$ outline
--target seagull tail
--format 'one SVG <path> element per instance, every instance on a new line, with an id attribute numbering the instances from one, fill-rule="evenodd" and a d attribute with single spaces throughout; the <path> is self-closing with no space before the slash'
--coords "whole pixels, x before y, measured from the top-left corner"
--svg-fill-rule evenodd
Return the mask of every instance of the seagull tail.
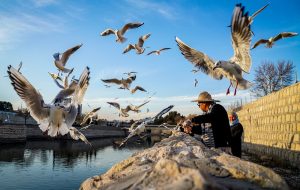
<path id="1" fill-rule="evenodd" d="M 43 120 L 42 120 L 39 125 L 39 127 L 42 131 L 43 132 L 47 131 L 49 128 L 49 123 L 47 119 Z"/>
<path id="2" fill-rule="evenodd" d="M 240 81 L 239 82 L 237 88 L 241 90 L 245 90 L 249 88 L 253 85 L 252 83 L 244 79 Z M 234 84 L 235 84 L 235 82 L 231 83 Z M 234 86 L 235 88 L 235 85 Z"/>
<path id="3" fill-rule="evenodd" d="M 125 43 L 123 42 L 127 41 L 127 38 L 123 37 L 118 38 L 116 41 L 121 43 Z"/>
<path id="4" fill-rule="evenodd" d="M 64 121 L 61 126 L 59 128 L 59 132 L 61 135 L 65 135 L 65 134 L 69 133 L 69 129 L 66 123 Z"/>

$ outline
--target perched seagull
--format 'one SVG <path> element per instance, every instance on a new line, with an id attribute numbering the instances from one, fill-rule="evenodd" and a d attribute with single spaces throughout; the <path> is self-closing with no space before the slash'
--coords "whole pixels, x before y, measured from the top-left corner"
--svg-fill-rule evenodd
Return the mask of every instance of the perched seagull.
<path id="1" fill-rule="evenodd" d="M 272 48 L 272 45 L 273 47 L 275 41 L 285 38 L 290 37 L 297 36 L 298 34 L 299 33 L 289 32 L 283 32 L 274 37 L 270 37 L 269 39 L 261 39 L 255 43 L 251 49 L 253 49 L 260 45 L 261 44 L 266 44 L 267 49 L 268 48 Z"/>
<path id="2" fill-rule="evenodd" d="M 145 35 L 140 37 L 137 44 L 131 45 L 133 44 L 129 44 L 125 49 L 123 52 L 123 54 L 124 54 L 133 49 L 137 50 L 136 51 L 136 54 L 140 54 L 144 53 L 145 49 L 146 48 L 143 48 L 144 41 L 149 38 L 151 34 L 147 34 Z"/>
<path id="3" fill-rule="evenodd" d="M 147 92 L 145 89 L 139 86 L 136 86 L 136 87 L 130 90 L 131 94 L 133 94 L 138 90 L 145 92 Z"/>
<path id="4" fill-rule="evenodd" d="M 122 89 L 126 89 L 129 90 L 129 88 L 133 80 L 134 81 L 136 79 L 136 75 L 132 75 L 130 76 L 126 79 L 123 79 L 123 78 L 120 80 L 115 78 L 111 79 L 101 79 L 103 82 L 108 83 L 113 83 L 119 85 L 120 85 L 121 90 Z"/>
<path id="5" fill-rule="evenodd" d="M 109 29 L 104 30 L 101 34 L 101 36 L 106 36 L 112 34 L 114 34 L 116 37 L 116 42 L 122 43 L 126 41 L 126 38 L 123 36 L 128 29 L 132 29 L 137 28 L 143 25 L 145 23 L 126 23 L 128 24 L 124 25 L 122 29 L 116 29 L 116 30 L 108 28 Z"/>
<path id="6" fill-rule="evenodd" d="M 137 106 L 131 105 L 129 105 L 131 111 L 138 113 L 141 112 L 140 109 L 141 107 L 150 102 L 151 101 L 147 101 Z"/>
<path id="7" fill-rule="evenodd" d="M 134 123 L 132 125 L 129 130 L 130 132 L 130 134 L 123 140 L 119 146 L 120 147 L 126 143 L 130 138 L 136 135 L 140 136 L 141 133 L 145 132 L 146 128 L 146 124 L 147 125 L 154 122 L 155 119 L 162 117 L 162 115 L 163 115 L 171 110 L 174 106 L 172 105 L 164 109 L 155 116 L 151 118 L 146 118 L 142 120 L 137 121 Z M 142 122 L 135 128 L 134 128 L 137 124 L 138 122 Z"/>
<path id="8" fill-rule="evenodd" d="M 61 57 L 59 56 L 62 54 L 58 53 L 53 54 L 54 59 L 55 59 L 54 63 L 56 67 L 57 67 L 59 71 L 61 71 L 65 73 L 67 73 L 71 72 L 71 70 L 66 68 L 65 67 L 66 64 L 71 54 L 72 54 L 80 48 L 83 44 L 82 44 L 75 46 L 67 50 L 63 53 Z"/>
<path id="9" fill-rule="evenodd" d="M 198 80 L 196 78 L 194 81 L 194 86 L 196 87 L 198 83 Z"/>
<path id="10" fill-rule="evenodd" d="M 179 48 L 184 57 L 189 61 L 193 63 L 195 67 L 199 68 L 203 72 L 220 81 L 224 76 L 230 80 L 230 85 L 227 90 L 227 94 L 231 93 L 229 90 L 232 84 L 235 88 L 234 96 L 236 93 L 236 89 L 248 89 L 251 85 L 251 83 L 243 78 L 242 73 L 243 72 L 249 73 L 250 68 L 252 63 L 251 60 L 250 52 L 251 32 L 249 23 L 248 12 L 246 13 L 244 12 L 244 8 L 241 4 L 237 4 L 234 10 L 233 15 L 231 21 L 231 31 L 232 43 L 234 54 L 228 61 L 215 61 L 205 54 L 192 48 L 185 44 L 178 38 L 176 36 L 176 41 Z"/>
<path id="11" fill-rule="evenodd" d="M 121 108 L 119 103 L 115 102 L 107 102 L 107 103 L 116 108 L 119 110 L 119 116 L 126 117 L 130 116 L 129 115 L 128 113 L 131 109 L 130 106 L 128 106 L 125 108 Z"/>
<path id="12" fill-rule="evenodd" d="M 11 66 L 9 66 L 7 71 L 12 85 L 19 96 L 25 103 L 31 115 L 39 124 L 40 129 L 44 132 L 48 131 L 47 132 L 49 136 L 54 137 L 58 135 L 64 135 L 70 133 L 71 137 L 76 140 L 79 139 L 84 140 L 84 142 L 89 144 L 84 135 L 80 134 L 76 128 L 72 127 L 77 115 L 77 107 L 82 103 L 83 97 L 88 86 L 89 82 L 89 73 L 86 68 L 80 77 L 80 79 L 75 94 L 69 107 L 63 107 L 60 103 L 50 104 L 45 104 L 43 99 L 41 95 L 22 74 L 15 69 Z"/>
<path id="13" fill-rule="evenodd" d="M 152 51 L 147 54 L 148 55 L 155 53 L 156 55 L 160 55 L 161 50 L 162 51 L 172 49 L 170 48 L 163 48 L 161 49 Z"/>
<path id="14" fill-rule="evenodd" d="M 101 107 L 97 107 L 99 108 L 96 108 L 91 111 L 87 114 L 85 116 L 83 119 L 83 120 L 80 124 L 81 126 L 85 124 L 86 123 L 88 119 L 90 119 L 90 123 L 88 124 L 91 124 L 93 120 L 91 119 L 96 116 L 96 112 L 99 110 L 100 110 Z"/>

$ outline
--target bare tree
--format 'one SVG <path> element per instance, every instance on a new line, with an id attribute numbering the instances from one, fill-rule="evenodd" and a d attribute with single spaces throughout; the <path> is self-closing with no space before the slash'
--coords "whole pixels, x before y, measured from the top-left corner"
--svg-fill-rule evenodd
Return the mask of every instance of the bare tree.
<path id="1" fill-rule="evenodd" d="M 276 66 L 273 62 L 264 61 L 256 70 L 255 68 L 255 77 L 254 81 L 255 83 L 251 90 L 255 95 L 259 97 L 264 96 L 271 93 L 279 90 L 283 88 L 292 84 L 293 80 L 293 76 L 295 67 L 291 61 L 278 61 Z"/>

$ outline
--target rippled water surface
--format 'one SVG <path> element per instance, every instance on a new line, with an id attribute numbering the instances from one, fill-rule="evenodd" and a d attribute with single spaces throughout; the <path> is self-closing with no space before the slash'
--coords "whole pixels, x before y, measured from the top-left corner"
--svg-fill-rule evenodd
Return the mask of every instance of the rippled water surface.
<path id="1" fill-rule="evenodd" d="M 92 140 L 93 147 L 90 147 L 81 142 L 67 141 L 30 141 L 25 144 L 3 145 L 0 146 L 0 189 L 11 190 L 22 189 L 26 190 L 31 189 L 41 189 L 45 190 L 62 189 L 78 189 L 82 182 L 89 177 L 105 172 L 116 163 L 130 156 L 136 151 L 144 149 L 145 145 L 140 145 L 139 147 L 125 148 L 119 149 L 116 147 L 112 146 L 113 139 Z"/>

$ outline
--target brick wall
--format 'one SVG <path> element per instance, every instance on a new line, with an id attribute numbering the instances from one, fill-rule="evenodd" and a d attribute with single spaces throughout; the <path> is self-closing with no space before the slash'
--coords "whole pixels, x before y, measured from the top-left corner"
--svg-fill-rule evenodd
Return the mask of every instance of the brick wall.
<path id="1" fill-rule="evenodd" d="M 295 166 L 300 167 L 300 82 L 291 86 L 285 88 L 277 92 L 270 94 L 244 106 L 237 114 L 244 128 L 244 143 L 243 147 L 247 149 L 248 151 L 264 155 L 265 154 L 282 161 L 287 162 Z"/>

